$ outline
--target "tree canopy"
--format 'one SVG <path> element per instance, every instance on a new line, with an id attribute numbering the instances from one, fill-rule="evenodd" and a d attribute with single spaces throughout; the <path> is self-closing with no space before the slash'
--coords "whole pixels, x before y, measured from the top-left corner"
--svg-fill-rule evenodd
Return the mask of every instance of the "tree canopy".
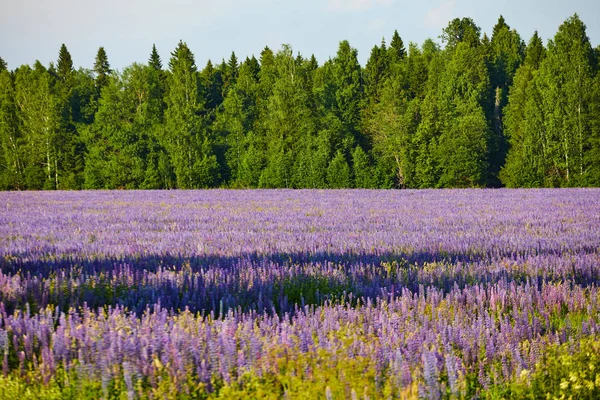
<path id="1" fill-rule="evenodd" d="M 545 44 L 536 31 L 526 42 L 502 15 L 487 35 L 470 17 L 452 19 L 440 34 L 441 45 L 430 39 L 421 44 L 404 42 L 397 30 L 373 46 L 365 66 L 360 66 L 357 50 L 346 40 L 340 42 L 336 54 L 320 63 L 313 55 L 306 57 L 285 44 L 279 49 L 263 48 L 259 55 L 238 58 L 235 52 L 223 51 L 223 60 L 198 68 L 192 50 L 182 40 L 171 53 L 166 66 L 154 45 L 145 64 L 134 63 L 120 71 L 112 69 L 105 47 L 99 47 L 91 70 L 76 68 L 65 44 L 60 47 L 56 63 L 23 65 L 11 70 L 0 57 L 0 190 L 44 189 L 191 188 L 226 187 L 344 188 L 515 187 L 600 186 L 600 47 L 591 44 L 584 23 L 576 13 L 559 26 L 556 35 Z"/>

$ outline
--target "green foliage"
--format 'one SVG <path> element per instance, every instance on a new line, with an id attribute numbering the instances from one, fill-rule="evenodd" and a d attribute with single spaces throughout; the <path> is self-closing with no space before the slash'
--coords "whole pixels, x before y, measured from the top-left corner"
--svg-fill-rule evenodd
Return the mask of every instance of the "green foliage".
<path id="1" fill-rule="evenodd" d="M 152 68 L 158 71 L 162 70 L 162 62 L 159 54 L 156 48 L 155 44 L 153 44 L 151 54 L 148 61 L 148 65 Z"/>
<path id="2" fill-rule="evenodd" d="M 136 64 L 124 70 L 122 74 L 115 76 L 103 90 L 98 111 L 94 122 L 87 131 L 86 144 L 88 151 L 88 161 L 85 167 L 86 187 L 98 189 L 133 188 L 144 186 L 148 188 L 158 188 L 165 187 L 161 181 L 157 164 L 162 150 L 159 145 L 157 137 L 148 133 L 153 131 L 160 122 L 159 115 L 161 104 L 156 72 L 153 68 Z"/>
<path id="3" fill-rule="evenodd" d="M 15 100 L 18 105 L 18 114 L 20 130 L 26 139 L 23 144 L 23 155 L 25 187 L 31 189 L 56 188 L 58 179 L 58 164 L 57 149 L 60 139 L 59 134 L 60 115 L 56 97 L 52 89 L 52 77 L 46 68 L 37 62 L 33 70 L 28 66 L 20 67 L 15 73 Z"/>
<path id="4" fill-rule="evenodd" d="M 455 48 L 454 55 L 440 81 L 439 95 L 442 124 L 436 155 L 439 163 L 442 167 L 442 172 L 437 185 L 443 187 L 455 187 L 484 186 L 487 182 L 490 134 L 483 107 L 489 88 L 489 80 L 485 63 L 480 51 L 462 42 Z"/>
<path id="5" fill-rule="evenodd" d="M 363 89 L 361 81 L 361 68 L 357 59 L 357 50 L 351 47 L 348 41 L 342 41 L 339 46 L 336 56 L 333 60 L 333 68 L 332 75 L 335 86 L 336 111 L 338 116 L 343 123 L 346 131 L 353 136 L 357 135 L 360 118 L 360 105 Z"/>
<path id="6" fill-rule="evenodd" d="M 406 57 L 406 50 L 403 42 L 399 35 L 397 30 L 395 30 L 390 44 L 389 52 L 392 62 L 398 62 Z"/>
<path id="7" fill-rule="evenodd" d="M 338 150 L 333 158 L 329 164 L 327 171 L 327 178 L 328 184 L 330 188 L 347 188 L 352 187 L 350 168 L 346 159 L 344 155 L 341 150 Z"/>
<path id="8" fill-rule="evenodd" d="M 584 184 L 591 165 L 587 164 L 585 154 L 592 136 L 584 134 L 590 130 L 593 119 L 593 51 L 586 33 L 586 28 L 576 14 L 559 27 L 559 31 L 549 43 L 547 56 L 541 64 L 536 79 L 539 85 L 542 102 L 546 145 L 545 154 L 546 161 L 545 180 L 548 186 L 570 186 Z"/>
<path id="9" fill-rule="evenodd" d="M 72 74 L 74 69 L 72 58 L 65 44 L 63 43 L 59 51 L 59 56 L 57 66 L 57 74 L 60 80 L 64 81 L 68 81 Z"/>
<path id="10" fill-rule="evenodd" d="M 460 43 L 464 43 L 470 47 L 477 47 L 480 43 L 480 34 L 481 30 L 471 18 L 465 17 L 461 19 L 456 18 L 451 21 L 446 28 L 443 29 L 443 33 L 441 36 L 442 41 L 446 44 L 447 49 L 452 50 Z"/>
<path id="11" fill-rule="evenodd" d="M 99 47 L 94 64 L 94 70 L 96 77 L 96 82 L 97 90 L 100 91 L 108 84 L 109 77 L 112 72 L 108 59 L 107 55 L 103 47 Z"/>
<path id="12" fill-rule="evenodd" d="M 286 45 L 276 54 L 266 46 L 257 58 L 251 55 L 242 62 L 233 52 L 216 67 L 210 60 L 199 73 L 191 50 L 181 41 L 172 53 L 166 71 L 154 44 L 146 66 L 134 64 L 118 72 L 112 72 L 104 47 L 99 47 L 92 70 L 76 69 L 66 45 L 61 46 L 56 64 L 23 66 L 11 72 L 0 58 L 0 189 L 165 188 L 245 187 L 294 188 L 363 187 L 398 188 L 508 186 L 515 187 L 568 186 L 600 186 L 600 51 L 591 45 L 583 23 L 576 14 L 564 22 L 546 48 L 536 31 L 526 48 L 519 34 L 500 16 L 489 39 L 470 17 L 452 19 L 441 34 L 444 50 L 432 40 L 406 46 L 396 30 L 388 46 L 384 40 L 373 48 L 364 69 L 359 65 L 357 52 L 348 41 L 341 41 L 335 56 L 320 65 L 314 56 L 304 57 Z"/>
<path id="13" fill-rule="evenodd" d="M 360 146 L 357 146 L 352 153 L 352 162 L 353 166 L 355 187 L 358 188 L 372 188 L 376 187 L 376 183 L 374 177 L 372 167 L 370 162 L 368 156 Z"/>
<path id="14" fill-rule="evenodd" d="M 19 189 L 23 187 L 23 156 L 22 151 L 23 141 L 18 126 L 17 108 L 15 102 L 15 91 L 14 84 L 9 72 L 5 70 L 0 72 L 0 189 L 4 190 L 11 189 Z"/>
<path id="15" fill-rule="evenodd" d="M 208 131 L 202 114 L 206 102 L 200 96 L 199 82 L 194 57 L 185 43 L 179 42 L 178 46 L 172 53 L 169 63 L 170 73 L 168 81 L 169 89 L 166 100 L 167 108 L 165 115 L 165 130 L 162 143 L 169 152 L 175 172 L 178 188 L 202 188 L 212 186 L 218 182 L 218 164 L 212 148 L 213 144 Z"/>

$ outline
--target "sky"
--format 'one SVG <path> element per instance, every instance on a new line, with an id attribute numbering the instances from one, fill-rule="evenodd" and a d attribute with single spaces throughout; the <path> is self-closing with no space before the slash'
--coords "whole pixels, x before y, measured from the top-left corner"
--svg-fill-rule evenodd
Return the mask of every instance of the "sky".
<path id="1" fill-rule="evenodd" d="M 306 57 L 314 54 L 320 64 L 335 56 L 340 40 L 347 40 L 359 51 L 359 61 L 364 65 L 373 46 L 380 44 L 383 37 L 388 44 L 394 30 L 398 31 L 407 48 L 410 41 L 421 45 L 427 37 L 438 41 L 443 28 L 454 18 L 471 17 L 489 36 L 501 13 L 509 25 L 517 30 L 526 43 L 536 29 L 544 40 L 552 38 L 563 21 L 576 12 L 587 26 L 587 33 L 594 48 L 600 44 L 600 0 L 506 0 L 502 1 L 472 0 L 193 0 L 0 0 L 0 55 L 11 69 L 40 60 L 45 65 L 56 61 L 61 43 L 66 44 L 76 67 L 92 68 L 98 48 L 104 46 L 112 69 L 121 69 L 135 62 L 145 63 L 155 43 L 164 65 L 168 65 L 168 59 L 180 40 L 186 42 L 194 54 L 200 70 L 210 58 L 214 64 L 230 57 L 233 50 L 240 61 L 253 54 L 258 57 L 265 45 L 276 51 L 285 43 Z"/>

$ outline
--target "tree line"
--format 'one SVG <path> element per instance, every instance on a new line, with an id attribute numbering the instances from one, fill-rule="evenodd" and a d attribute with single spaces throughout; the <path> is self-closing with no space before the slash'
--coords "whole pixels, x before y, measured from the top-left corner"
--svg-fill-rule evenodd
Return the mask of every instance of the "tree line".
<path id="1" fill-rule="evenodd" d="M 210 61 L 200 71 L 188 46 L 180 41 L 165 67 L 154 46 L 146 64 L 135 63 L 119 71 L 112 71 L 105 48 L 98 50 L 93 70 L 75 69 L 66 45 L 61 46 L 56 64 L 22 65 L 11 72 L 0 58 L 0 189 L 152 189 L 225 187 L 296 188 L 344 188 L 523 187 L 600 186 L 600 47 L 592 48 L 581 19 L 576 14 L 562 24 L 546 46 L 536 32 L 527 42 L 500 17 L 490 38 L 469 18 L 453 19 L 440 35 L 444 47 L 429 39 L 420 46 L 411 42 L 407 49 L 396 30 L 390 42 L 374 46 L 364 68 L 358 62 L 356 49 L 342 40 L 335 56 L 320 65 L 314 56 L 306 58 L 285 45 L 275 52 L 266 46 L 258 58 L 251 56 L 240 62 L 234 53 L 216 66 Z"/>

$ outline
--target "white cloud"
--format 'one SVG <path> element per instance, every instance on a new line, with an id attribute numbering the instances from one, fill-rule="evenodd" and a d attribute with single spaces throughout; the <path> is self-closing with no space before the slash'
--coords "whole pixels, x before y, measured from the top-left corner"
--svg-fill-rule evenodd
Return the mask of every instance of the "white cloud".
<path id="1" fill-rule="evenodd" d="M 343 12 L 352 12 L 365 11 L 370 9 L 376 6 L 388 6 L 392 4 L 395 0 L 328 0 L 328 9 L 332 11 Z"/>
<path id="2" fill-rule="evenodd" d="M 456 0 L 448 0 L 438 5 L 440 6 L 435 7 L 428 11 L 427 15 L 425 17 L 425 26 L 429 28 L 444 28 L 447 24 L 454 16 L 454 11 L 456 4 Z"/>

